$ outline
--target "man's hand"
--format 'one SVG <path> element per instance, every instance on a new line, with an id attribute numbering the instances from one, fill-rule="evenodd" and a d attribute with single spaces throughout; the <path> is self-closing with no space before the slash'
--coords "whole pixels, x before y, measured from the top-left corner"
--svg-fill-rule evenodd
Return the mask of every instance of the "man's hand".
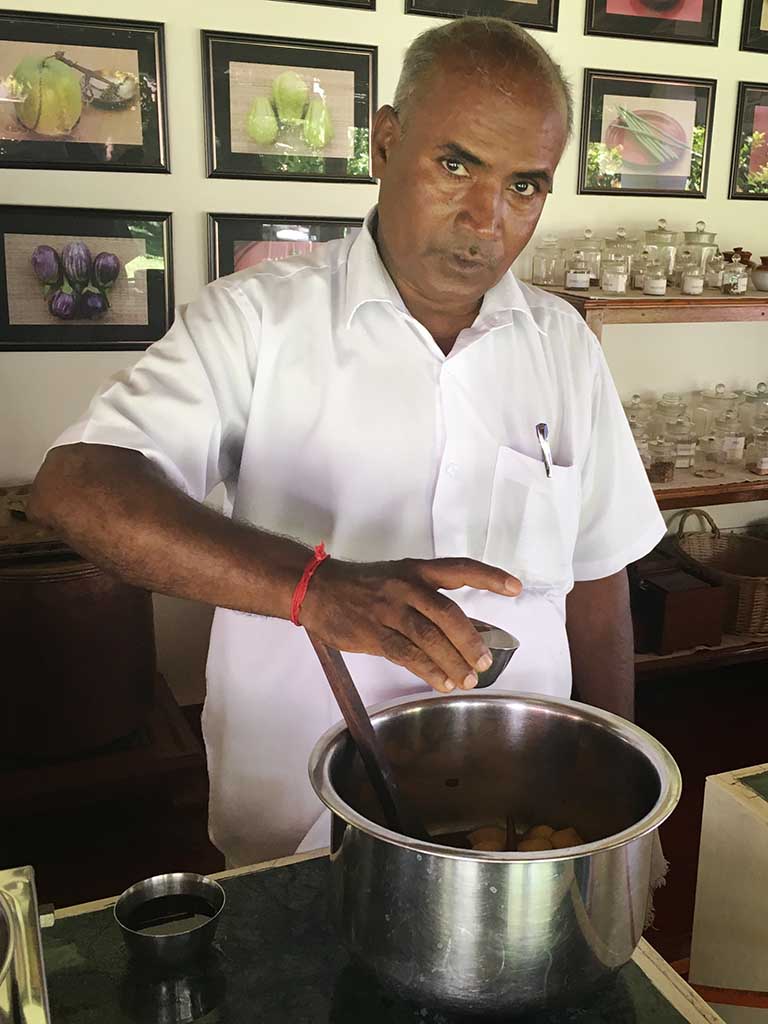
<path id="1" fill-rule="evenodd" d="M 458 605 L 440 593 L 439 589 L 456 589 L 467 586 L 511 597 L 521 593 L 521 583 L 505 571 L 468 558 L 444 558 L 429 560 L 408 559 L 379 563 L 351 563 L 330 559 L 321 565 L 313 577 L 301 610 L 301 624 L 321 639 L 343 651 L 380 655 L 414 673 L 439 692 L 450 692 L 457 687 L 467 690 L 477 685 L 477 672 L 490 667 L 491 656 L 480 635 Z"/>

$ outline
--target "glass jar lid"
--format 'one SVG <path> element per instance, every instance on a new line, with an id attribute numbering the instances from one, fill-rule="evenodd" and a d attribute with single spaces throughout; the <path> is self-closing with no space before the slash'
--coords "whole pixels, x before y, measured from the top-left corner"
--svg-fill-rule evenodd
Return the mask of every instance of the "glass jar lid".
<path id="1" fill-rule="evenodd" d="M 768 384 L 762 381 L 757 383 L 756 387 L 752 390 L 746 390 L 742 393 L 746 401 L 753 402 L 761 401 L 768 402 Z"/>
<path id="2" fill-rule="evenodd" d="M 657 403 L 657 407 L 662 410 L 683 407 L 685 407 L 681 394 L 673 392 L 662 393 L 661 399 Z"/>
<path id="3" fill-rule="evenodd" d="M 710 232 L 706 231 L 706 224 L 702 219 L 696 223 L 696 227 L 695 231 L 687 231 L 683 232 L 685 243 L 691 243 L 709 245 L 714 243 L 717 235 L 717 232 Z"/>
<path id="4" fill-rule="evenodd" d="M 648 442 L 648 448 L 650 453 L 653 458 L 673 458 L 675 454 L 675 447 L 673 442 L 662 437 L 658 437 Z"/>
<path id="5" fill-rule="evenodd" d="M 593 232 L 591 228 L 586 228 L 583 234 L 583 238 L 579 242 L 580 248 L 583 250 L 591 250 L 595 249 L 599 250 L 601 248 L 601 244 L 599 240 L 593 238 Z"/>
<path id="6" fill-rule="evenodd" d="M 693 426 L 690 420 L 686 417 L 678 417 L 676 420 L 667 422 L 666 427 L 666 437 L 676 439 L 687 438 L 694 434 Z"/>
<path id="7" fill-rule="evenodd" d="M 719 431 L 739 435 L 743 434 L 739 421 L 737 413 L 733 410 L 726 410 L 723 414 L 715 418 L 715 425 Z"/>
<path id="8" fill-rule="evenodd" d="M 657 228 L 645 230 L 645 238 L 646 242 L 663 245 L 670 245 L 674 244 L 676 236 L 676 232 L 668 230 L 666 219 L 660 217 Z"/>
<path id="9" fill-rule="evenodd" d="M 728 402 L 734 402 L 738 401 L 739 397 L 738 393 L 734 391 L 729 391 L 724 383 L 720 383 L 711 389 L 706 389 L 702 391 L 702 396 L 709 401 Z"/>

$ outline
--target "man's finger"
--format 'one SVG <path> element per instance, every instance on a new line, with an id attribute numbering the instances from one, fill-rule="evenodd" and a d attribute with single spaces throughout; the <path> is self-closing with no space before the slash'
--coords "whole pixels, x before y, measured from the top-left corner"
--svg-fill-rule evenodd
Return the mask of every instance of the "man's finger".
<path id="1" fill-rule="evenodd" d="M 477 677 L 474 667 L 474 662 L 468 662 L 439 626 L 415 608 L 409 607 L 400 615 L 399 631 L 410 640 L 438 667 L 446 678 L 451 680 L 457 688 L 467 690 L 477 685 Z"/>
<path id="2" fill-rule="evenodd" d="M 503 569 L 469 558 L 440 558 L 429 560 L 414 560 L 414 569 L 417 576 L 424 582 L 433 588 L 456 589 L 467 586 L 509 596 L 516 596 L 522 591 L 522 585 L 518 579 Z"/>
<path id="3" fill-rule="evenodd" d="M 412 604 L 421 614 L 435 623 L 473 671 L 483 671 L 491 665 L 491 654 L 481 635 L 472 624 L 462 609 L 448 597 L 426 587 L 414 587 L 409 599 Z"/>
<path id="4" fill-rule="evenodd" d="M 446 677 L 446 673 L 439 668 L 429 657 L 406 637 L 395 630 L 385 629 L 380 639 L 382 655 L 392 662 L 405 668 L 423 680 L 433 689 L 440 693 L 450 693 L 456 689 L 455 683 Z"/>

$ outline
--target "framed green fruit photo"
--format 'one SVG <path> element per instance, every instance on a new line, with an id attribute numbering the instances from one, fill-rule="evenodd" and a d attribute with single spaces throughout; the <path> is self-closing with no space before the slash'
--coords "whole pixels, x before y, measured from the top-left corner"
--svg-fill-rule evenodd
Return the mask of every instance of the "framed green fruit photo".
<path id="1" fill-rule="evenodd" d="M 0 350 L 78 351 L 143 349 L 166 333 L 173 319 L 171 213 L 0 205 Z"/>
<path id="2" fill-rule="evenodd" d="M 170 172 L 168 149 L 163 25 L 155 23 L 0 10 L 0 167 L 84 170 Z"/>
<path id="3" fill-rule="evenodd" d="M 372 117 L 376 107 L 377 47 L 371 46 L 202 31 L 208 177 L 348 182 L 372 182 L 370 139 Z"/>

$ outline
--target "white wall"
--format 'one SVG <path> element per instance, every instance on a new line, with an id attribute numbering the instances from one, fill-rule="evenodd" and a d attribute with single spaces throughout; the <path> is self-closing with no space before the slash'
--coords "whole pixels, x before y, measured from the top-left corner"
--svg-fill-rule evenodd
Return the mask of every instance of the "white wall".
<path id="1" fill-rule="evenodd" d="M 172 175 L 156 175 L 0 169 L 0 203 L 173 211 L 176 300 L 184 303 L 195 296 L 206 280 L 205 213 L 214 212 L 362 216 L 376 199 L 373 185 L 212 180 L 205 177 L 200 45 L 200 28 L 373 44 L 379 46 L 379 102 L 391 100 L 403 51 L 417 33 L 438 23 L 435 19 L 403 15 L 403 0 L 377 0 L 378 11 L 369 12 L 271 0 L 224 0 L 198 9 L 184 0 L 135 0 L 120 16 L 165 22 Z M 742 0 L 724 0 L 719 48 L 583 36 L 585 0 L 561 0 L 559 32 L 536 34 L 573 80 L 580 118 L 582 71 L 587 67 L 718 78 L 708 200 L 576 195 L 578 144 L 574 141 L 564 156 L 538 234 L 555 231 L 564 237 L 591 225 L 597 235 L 612 232 L 620 222 L 633 234 L 664 216 L 675 229 L 690 229 L 700 217 L 718 232 L 724 249 L 739 243 L 759 254 L 768 251 L 768 204 L 726 200 L 738 80 L 768 81 L 768 56 L 738 51 Z M 51 439 L 81 410 L 102 378 L 134 361 L 137 353 L 13 353 L 0 355 L 0 485 L 31 479 Z M 640 390 L 709 385 L 721 379 L 743 386 L 768 376 L 766 325 L 615 327 L 606 330 L 605 346 L 622 396 Z M 161 666 L 182 703 L 202 698 L 204 634 L 209 612 L 164 597 L 156 601 Z M 95 0 L 62 0 L 40 3 L 16 0 L 13 8 L 101 16 L 110 13 Z M 766 504 L 717 509 L 724 526 L 764 511 Z M 517 268 L 527 274 L 529 260 L 524 253 Z"/>

